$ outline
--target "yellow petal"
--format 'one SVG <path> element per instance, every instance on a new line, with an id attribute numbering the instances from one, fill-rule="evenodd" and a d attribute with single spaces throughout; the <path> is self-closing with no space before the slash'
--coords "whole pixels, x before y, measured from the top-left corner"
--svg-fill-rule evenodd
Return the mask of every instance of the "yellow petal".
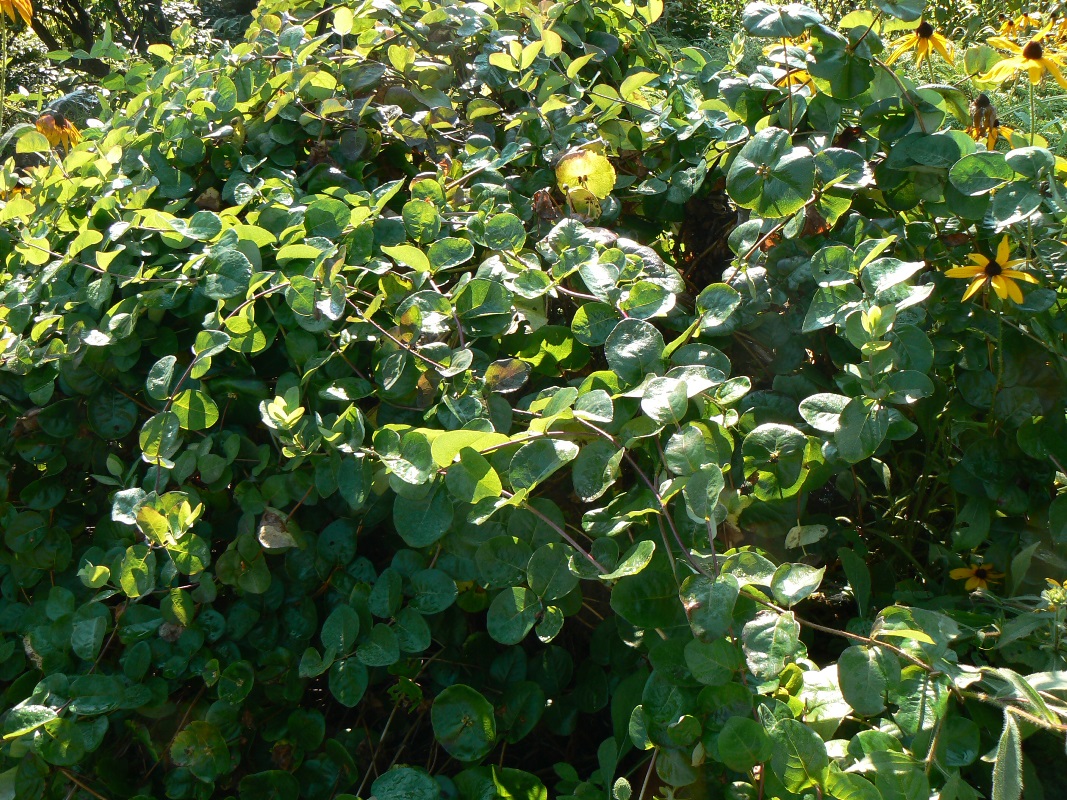
<path id="1" fill-rule="evenodd" d="M 990 259 L 984 255 L 979 253 L 972 253 L 968 255 L 968 259 L 974 264 L 983 268 L 989 264 Z"/>
<path id="2" fill-rule="evenodd" d="M 961 568 L 956 568 L 950 571 L 949 576 L 951 579 L 958 580 L 962 580 L 973 575 L 974 569 L 973 567 L 959 567 Z"/>
<path id="3" fill-rule="evenodd" d="M 925 59 L 927 59 L 930 53 L 930 40 L 919 36 L 916 46 L 916 65 L 917 67 L 921 66 Z"/>
<path id="4" fill-rule="evenodd" d="M 1042 64 L 1062 88 L 1067 88 L 1067 80 L 1060 68 L 1056 63 L 1048 58 L 1043 58 L 1040 63 Z"/>
<path id="5" fill-rule="evenodd" d="M 902 54 L 916 45 L 918 38 L 916 35 L 912 34 L 904 39 L 901 44 L 890 56 L 885 63 L 889 65 L 893 64 Z"/>
<path id="6" fill-rule="evenodd" d="M 976 276 L 984 274 L 984 266 L 965 266 L 951 268 L 945 272 L 945 276 L 953 278 L 972 278 Z"/>
<path id="7" fill-rule="evenodd" d="M 1006 50 L 1013 53 L 1022 53 L 1022 48 L 1010 39 L 1004 37 L 996 36 L 986 40 L 986 43 L 991 46 L 996 48 Z"/>
<path id="8" fill-rule="evenodd" d="M 942 56 L 950 64 L 954 62 L 953 53 L 953 48 L 951 43 L 939 34 L 935 33 L 931 40 L 933 46 Z"/>
<path id="9" fill-rule="evenodd" d="M 1002 271 L 1001 275 L 1010 280 L 1017 280 L 1027 282 L 1033 284 L 1039 284 L 1039 280 L 1034 276 L 1028 273 L 1016 270 L 1006 270 L 1008 269 Z"/>
<path id="10" fill-rule="evenodd" d="M 1010 257 L 1011 249 L 1011 245 L 1007 234 L 1005 234 L 998 244 L 996 254 L 996 260 L 999 265 L 1004 266 Z"/>
<path id="11" fill-rule="evenodd" d="M 966 590 L 970 591 L 981 586 L 984 588 L 982 580 L 975 576 L 968 579 L 965 585 Z"/>
<path id="12" fill-rule="evenodd" d="M 1045 67 L 1042 62 L 1043 60 L 1028 60 L 1026 68 L 1030 82 L 1035 85 L 1039 84 L 1046 71 Z"/>
<path id="13" fill-rule="evenodd" d="M 1020 57 L 1012 57 L 1001 61 L 996 64 L 986 73 L 979 76 L 980 82 L 1001 83 L 1014 76 L 1016 72 L 1026 68 L 1027 62 Z"/>
<path id="14" fill-rule="evenodd" d="M 963 302 L 969 299 L 986 283 L 987 278 L 984 276 L 979 276 L 972 281 L 962 298 Z"/>

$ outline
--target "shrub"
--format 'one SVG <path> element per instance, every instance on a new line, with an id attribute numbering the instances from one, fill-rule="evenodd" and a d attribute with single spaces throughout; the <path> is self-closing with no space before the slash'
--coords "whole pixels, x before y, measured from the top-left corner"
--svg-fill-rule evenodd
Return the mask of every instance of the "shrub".
<path id="1" fill-rule="evenodd" d="M 1062 258 L 1056 161 L 1041 147 L 994 155 L 942 124 L 966 101 L 951 87 L 915 87 L 883 65 L 874 24 L 840 34 L 805 6 L 749 6 L 746 31 L 774 42 L 810 35 L 809 52 L 791 49 L 819 90 L 795 89 L 773 65 L 743 76 L 694 47 L 672 57 L 647 33 L 663 6 L 599 0 L 560 5 L 367 1 L 327 9 L 267 0 L 242 42 L 191 53 L 187 30 L 105 80 L 105 109 L 68 153 L 28 126 L 16 130 L 17 148 L 42 160 L 26 177 L 5 167 L 0 326 L 1 679 L 6 684 L 0 783 L 6 796 L 172 797 L 629 797 L 661 784 L 681 796 L 976 797 L 976 784 L 1007 798 L 1042 779 L 1027 758 L 1063 730 L 1063 589 L 1032 593 L 1031 568 L 1061 542 L 1063 388 L 1056 281 Z M 1002 230 L 1043 276 L 1019 301 L 960 302 L 966 284 L 940 272 L 972 252 L 998 258 Z M 915 21 L 920 10 L 886 1 L 882 12 Z M 948 568 L 985 591 L 968 599 Z M 992 779 L 978 755 L 996 749 Z M 1009 597 L 987 591 L 1006 575 Z"/>

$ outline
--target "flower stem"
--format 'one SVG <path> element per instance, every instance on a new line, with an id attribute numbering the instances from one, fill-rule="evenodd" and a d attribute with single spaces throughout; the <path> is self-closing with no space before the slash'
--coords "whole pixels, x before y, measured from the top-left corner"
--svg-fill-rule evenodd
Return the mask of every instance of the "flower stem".
<path id="1" fill-rule="evenodd" d="M 1034 146 L 1036 135 L 1036 113 L 1035 90 L 1035 84 L 1030 82 L 1029 92 L 1030 106 L 1030 147 Z"/>
<path id="2" fill-rule="evenodd" d="M 782 38 L 781 42 L 783 50 L 783 58 L 787 76 L 786 85 L 789 118 L 788 123 L 788 128 L 791 134 L 793 130 L 793 122 L 794 114 L 793 103 L 792 82 L 789 78 L 790 70 L 788 51 L 788 39 Z"/>

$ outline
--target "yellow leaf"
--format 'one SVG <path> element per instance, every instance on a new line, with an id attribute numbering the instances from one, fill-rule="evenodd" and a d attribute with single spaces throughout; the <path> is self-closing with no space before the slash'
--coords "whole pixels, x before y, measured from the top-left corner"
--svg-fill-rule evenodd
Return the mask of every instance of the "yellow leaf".
<path id="1" fill-rule="evenodd" d="M 542 40 L 544 43 L 544 54 L 550 58 L 554 57 L 562 52 L 562 38 L 556 33 L 549 29 L 542 30 Z"/>
<path id="2" fill-rule="evenodd" d="M 587 65 L 592 60 L 596 54 L 594 53 L 581 56 L 573 60 L 567 68 L 566 73 L 567 77 L 573 80 L 577 76 L 581 69 Z"/>
<path id="3" fill-rule="evenodd" d="M 882 630 L 877 632 L 872 638 L 883 637 L 895 637 L 913 640 L 928 644 L 936 644 L 934 640 L 929 636 L 921 631 L 910 629 L 895 629 L 893 630 Z"/>
<path id="4" fill-rule="evenodd" d="M 521 57 L 519 61 L 520 68 L 524 70 L 529 68 L 534 62 L 541 51 L 544 45 L 543 41 L 535 41 L 525 46 L 522 50 Z"/>
<path id="5" fill-rule="evenodd" d="M 517 68 L 512 58 L 507 53 L 491 53 L 488 60 L 490 64 L 506 71 L 513 72 L 518 72 Z"/>

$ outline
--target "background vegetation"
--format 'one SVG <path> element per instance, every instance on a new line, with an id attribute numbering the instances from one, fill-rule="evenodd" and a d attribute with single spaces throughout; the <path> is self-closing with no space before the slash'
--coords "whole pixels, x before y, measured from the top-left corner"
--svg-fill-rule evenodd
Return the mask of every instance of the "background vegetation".
<path id="1" fill-rule="evenodd" d="M 81 34 L 36 10 L 63 50 L 8 117 L 0 215 L 0 798 L 196 798 L 836 798 L 842 800 L 1056 797 L 1067 722 L 1065 544 L 1064 170 L 1053 118 L 1031 114 L 1054 80 L 1059 42 L 1038 20 L 1006 33 L 1028 62 L 992 35 L 992 11 L 929 9 L 929 34 L 913 0 L 878 0 L 871 9 L 754 4 L 738 9 L 605 0 L 551 4 L 359 0 L 335 5 L 263 0 L 246 30 L 207 29 L 150 8 L 101 8 Z M 952 64 L 915 64 L 915 50 L 936 32 L 957 45 Z"/>

